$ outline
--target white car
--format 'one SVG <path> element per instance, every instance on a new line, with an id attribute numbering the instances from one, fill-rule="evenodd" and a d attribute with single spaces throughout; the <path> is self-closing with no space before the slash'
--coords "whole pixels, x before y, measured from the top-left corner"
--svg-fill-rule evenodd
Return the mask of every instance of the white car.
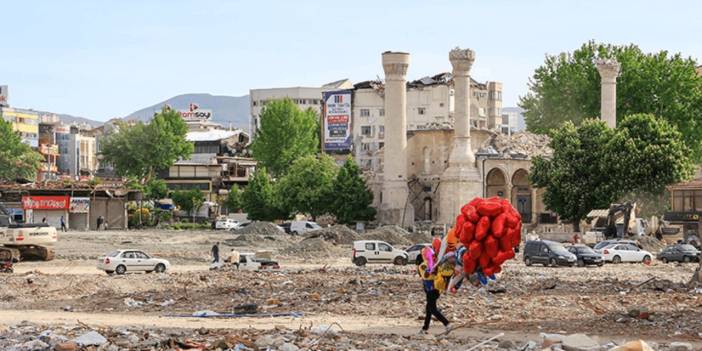
<path id="1" fill-rule="evenodd" d="M 612 244 L 601 249 L 601 253 L 606 263 L 607 262 L 617 263 L 626 262 L 650 262 L 653 256 L 650 252 L 641 249 L 634 245 L 625 243 L 619 243 L 615 244 Z"/>
<path id="2" fill-rule="evenodd" d="M 358 266 L 363 266 L 368 263 L 391 263 L 397 265 L 404 265 L 408 263 L 408 253 L 403 250 L 394 249 L 392 246 L 385 242 L 376 240 L 362 240 L 360 241 L 354 241 L 353 246 L 352 262 Z"/>
<path id="3" fill-rule="evenodd" d="M 419 243 L 421 244 L 416 244 L 404 250 L 407 252 L 408 256 L 408 262 L 414 262 L 417 264 L 421 264 L 422 259 L 420 255 L 421 251 L 424 247 L 428 247 L 432 245 L 428 243 Z"/>
<path id="4" fill-rule="evenodd" d="M 241 224 L 240 222 L 230 218 L 223 218 L 225 219 L 220 219 L 215 222 L 215 229 L 220 230 L 235 230 L 239 228 Z"/>
<path id="5" fill-rule="evenodd" d="M 142 251 L 130 249 L 128 250 L 117 250 L 109 253 L 98 260 L 97 268 L 104 271 L 108 274 L 116 273 L 121 275 L 130 272 L 144 272 L 148 273 L 153 272 L 162 273 L 169 269 L 170 265 L 168 260 L 152 257 Z"/>
<path id="6" fill-rule="evenodd" d="M 309 221 L 292 221 L 290 224 L 290 230 L 289 230 L 291 234 L 300 235 L 304 234 L 308 231 L 316 230 L 322 228 L 317 223 Z"/>

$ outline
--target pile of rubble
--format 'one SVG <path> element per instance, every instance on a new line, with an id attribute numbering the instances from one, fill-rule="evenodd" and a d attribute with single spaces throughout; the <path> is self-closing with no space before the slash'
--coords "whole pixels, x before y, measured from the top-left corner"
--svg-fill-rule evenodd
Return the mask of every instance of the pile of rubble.
<path id="1" fill-rule="evenodd" d="M 511 135 L 507 135 L 499 133 L 493 134 L 490 138 L 485 141 L 478 152 L 483 153 L 492 153 L 507 158 L 530 158 L 536 156 L 549 156 L 554 152 L 549 146 L 550 138 L 546 135 L 530 133 L 525 131 L 516 133 Z"/>
<path id="2" fill-rule="evenodd" d="M 409 237 L 409 232 L 396 225 L 388 225 L 370 231 L 363 235 L 363 239 L 368 240 L 377 240 L 384 241 L 392 245 L 408 245 L 413 244 L 408 237 Z"/>
<path id="3" fill-rule="evenodd" d="M 654 255 L 664 248 L 666 247 L 665 243 L 652 236 L 641 236 L 638 240 L 639 244 L 643 247 L 644 250 L 648 251 Z"/>
<path id="4" fill-rule="evenodd" d="M 360 240 L 360 236 L 354 231 L 343 225 L 335 225 L 333 226 L 312 231 L 305 234 L 306 239 L 317 238 L 321 238 L 324 240 L 336 245 L 352 245 L 355 240 Z"/>
<path id="5" fill-rule="evenodd" d="M 283 230 L 278 226 L 273 223 L 269 222 L 254 222 L 250 224 L 233 232 L 236 234 L 257 234 L 265 236 L 272 235 L 276 235 L 285 234 Z"/>
<path id="6" fill-rule="evenodd" d="M 330 243 L 319 237 L 305 239 L 282 250 L 281 253 L 286 255 L 304 258 L 323 258 L 337 256 L 338 252 L 333 244 Z"/>

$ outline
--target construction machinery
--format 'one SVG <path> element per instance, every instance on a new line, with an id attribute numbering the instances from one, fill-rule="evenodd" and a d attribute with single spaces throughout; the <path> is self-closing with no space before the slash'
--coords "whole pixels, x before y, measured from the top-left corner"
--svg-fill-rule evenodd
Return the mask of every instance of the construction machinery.
<path id="1" fill-rule="evenodd" d="M 603 234 L 607 239 L 614 238 L 623 238 L 629 236 L 639 236 L 645 233 L 644 221 L 636 218 L 636 203 L 626 202 L 621 204 L 612 204 L 609 209 Z M 622 227 L 617 227 L 617 219 L 621 216 L 623 216 Z"/>
<path id="2" fill-rule="evenodd" d="M 0 245 L 1 245 L 11 250 L 13 261 L 26 260 L 39 260 L 48 261 L 54 259 L 54 253 L 52 249 L 46 246 L 57 242 L 58 238 L 57 229 L 45 223 L 38 224 L 24 223 L 14 223 L 12 214 L 0 203 Z"/>

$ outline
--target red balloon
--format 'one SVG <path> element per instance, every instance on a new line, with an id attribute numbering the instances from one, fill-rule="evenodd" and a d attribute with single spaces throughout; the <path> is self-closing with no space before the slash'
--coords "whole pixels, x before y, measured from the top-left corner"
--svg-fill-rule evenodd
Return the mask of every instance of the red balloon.
<path id="1" fill-rule="evenodd" d="M 475 231 L 475 239 L 479 241 L 483 240 L 487 234 L 490 228 L 490 221 L 489 217 L 485 216 L 481 217 L 477 224 Z"/>
<path id="2" fill-rule="evenodd" d="M 491 225 L 492 233 L 496 238 L 499 238 L 503 236 L 505 232 L 505 223 L 507 215 L 506 213 L 501 213 L 494 218 Z"/>
<path id="3" fill-rule="evenodd" d="M 488 256 L 492 258 L 496 256 L 498 252 L 498 248 L 499 244 L 497 240 L 492 236 L 488 236 L 484 241 L 485 252 L 486 252 Z"/>
<path id="4" fill-rule="evenodd" d="M 465 222 L 462 229 L 460 239 L 463 244 L 464 242 L 464 246 L 469 246 L 465 243 L 469 243 L 474 240 L 475 225 L 473 223 L 469 222 Z"/>

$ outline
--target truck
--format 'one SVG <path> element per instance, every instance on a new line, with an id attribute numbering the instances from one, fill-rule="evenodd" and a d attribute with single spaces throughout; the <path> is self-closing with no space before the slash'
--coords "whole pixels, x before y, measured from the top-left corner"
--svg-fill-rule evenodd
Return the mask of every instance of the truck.
<path id="1" fill-rule="evenodd" d="M 57 229 L 45 223 L 30 224 L 32 223 L 14 223 L 11 213 L 0 203 L 0 245 L 10 249 L 13 261 L 28 260 L 36 260 L 49 261 L 54 258 L 54 251 L 46 245 L 52 245 L 58 241 Z"/>

